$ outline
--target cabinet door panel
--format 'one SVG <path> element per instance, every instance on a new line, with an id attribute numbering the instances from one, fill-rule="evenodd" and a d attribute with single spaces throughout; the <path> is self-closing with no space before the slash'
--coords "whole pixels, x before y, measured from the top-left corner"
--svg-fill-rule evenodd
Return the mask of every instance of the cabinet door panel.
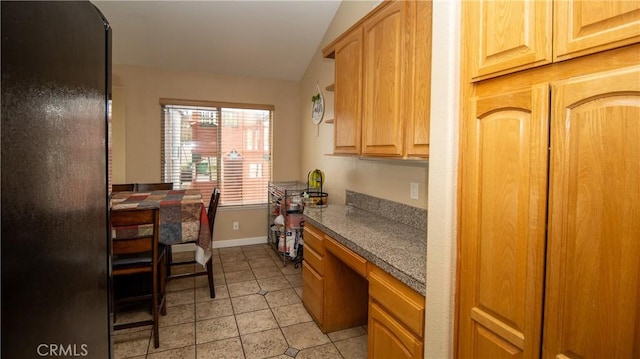
<path id="1" fill-rule="evenodd" d="M 411 53 L 407 52 L 414 61 L 408 61 L 408 65 L 403 74 L 407 80 L 406 93 L 407 102 L 404 109 L 406 148 L 406 157 L 428 157 L 429 153 L 431 81 L 431 48 L 432 3 L 428 1 L 407 2 L 407 23 L 411 30 L 407 32 L 414 34 L 410 39 L 412 44 L 407 43 Z"/>
<path id="2" fill-rule="evenodd" d="M 480 0 L 465 2 L 466 11 L 464 24 L 468 27 L 466 31 L 472 47 L 470 51 L 470 65 L 472 79 L 480 79 L 521 70 L 549 63 L 551 62 L 551 32 L 552 6 L 551 1 Z"/>
<path id="3" fill-rule="evenodd" d="M 319 325 L 323 325 L 324 315 L 324 288 L 323 277 L 317 273 L 308 265 L 306 261 L 303 261 L 303 270 L 302 274 L 303 284 L 303 304 Z"/>
<path id="4" fill-rule="evenodd" d="M 401 112 L 403 97 L 403 81 L 402 72 L 404 44 L 403 20 L 404 4 L 400 0 L 391 4 L 368 20 L 364 27 L 364 79 L 362 150 L 362 155 L 380 155 L 401 156 L 403 152 L 403 125 Z"/>
<path id="5" fill-rule="evenodd" d="M 335 78 L 334 141 L 334 152 L 344 154 L 360 154 L 361 145 L 362 87 L 362 53 L 363 49 L 362 40 L 363 29 L 357 29 L 336 45 L 335 54 Z"/>
<path id="6" fill-rule="evenodd" d="M 640 1 L 598 1 L 565 0 L 555 1 L 554 42 L 554 62 L 626 45 L 640 41 Z"/>
<path id="7" fill-rule="evenodd" d="M 640 95 L 640 66 L 576 78 L 557 83 L 552 89 L 553 103 L 549 228 L 543 356 L 547 358 L 566 357 L 640 358 Z"/>
<path id="8" fill-rule="evenodd" d="M 400 324 L 387 312 L 375 302 L 370 302 L 369 309 L 368 348 L 369 358 L 392 358 L 396 359 L 407 358 L 423 358 L 423 343 L 408 331 Z"/>
<path id="9" fill-rule="evenodd" d="M 539 354 L 544 267 L 548 129 L 548 85 L 540 85 L 531 89 L 474 99 L 472 103 L 472 116 L 463 125 L 461 216 L 460 283 L 460 317 L 459 352 L 461 358 L 492 358 L 498 353 L 507 357 L 537 358 Z"/>

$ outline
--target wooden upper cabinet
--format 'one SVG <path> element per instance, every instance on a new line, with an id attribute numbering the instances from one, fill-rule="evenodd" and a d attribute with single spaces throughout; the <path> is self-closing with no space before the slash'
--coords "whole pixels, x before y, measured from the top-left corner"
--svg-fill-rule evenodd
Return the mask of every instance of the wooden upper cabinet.
<path id="1" fill-rule="evenodd" d="M 362 79 L 363 29 L 356 29 L 336 44 L 334 56 L 335 60 L 335 71 L 334 140 L 334 153 L 345 154 L 360 154 L 361 147 L 362 91 Z"/>
<path id="2" fill-rule="evenodd" d="M 461 227 L 460 265 L 459 284 L 459 335 L 458 358 L 539 358 L 542 317 L 546 217 L 548 108 L 549 94 L 548 85 L 538 85 L 531 88 L 476 97 L 471 102 L 471 114 L 463 123 L 461 159 L 461 215 L 464 223 Z"/>
<path id="3" fill-rule="evenodd" d="M 555 15 L 556 19 L 554 31 L 554 61 L 564 60 L 634 43 L 640 41 L 640 1 L 592 1 L 565 0 L 563 1 L 555 1 Z"/>
<path id="4" fill-rule="evenodd" d="M 403 156 L 403 116 L 402 111 L 403 91 L 406 79 L 402 71 L 405 47 L 405 34 L 403 30 L 404 12 L 404 3 L 399 1 L 391 4 L 380 11 L 366 21 L 364 27 L 363 127 L 362 155 Z"/>
<path id="5" fill-rule="evenodd" d="M 549 224 L 543 358 L 638 358 L 640 338 L 640 83 L 640 65 L 574 78 L 553 84 L 549 210 Z"/>
<path id="6" fill-rule="evenodd" d="M 335 117 L 334 154 L 351 154 L 375 157 L 428 157 L 429 150 L 431 64 L 431 43 L 432 5 L 430 1 L 384 1 L 376 8 L 323 50 L 323 57 L 335 58 Z"/>
<path id="7" fill-rule="evenodd" d="M 430 117 L 431 77 L 432 9 L 431 2 L 426 1 L 406 2 L 408 9 L 406 17 L 406 25 L 410 29 L 409 34 L 414 34 L 407 39 L 408 47 L 414 51 L 406 54 L 412 56 L 412 61 L 408 61 L 405 71 L 407 82 L 405 98 L 407 101 L 404 107 L 405 137 L 405 156 L 410 157 L 429 157 Z"/>
<path id="8" fill-rule="evenodd" d="M 465 2 L 465 24 L 469 49 L 469 67 L 472 79 L 478 80 L 526 69 L 545 64 L 551 63 L 552 57 L 551 35 L 552 7 L 551 1 L 480 0 Z"/>
<path id="9" fill-rule="evenodd" d="M 640 1 L 576 0 L 549 0 L 535 1 L 513 0 L 480 0 L 465 2 L 465 15 L 464 30 L 470 46 L 468 67 L 473 80 L 477 81 L 602 51 L 635 43 L 640 41 Z"/>

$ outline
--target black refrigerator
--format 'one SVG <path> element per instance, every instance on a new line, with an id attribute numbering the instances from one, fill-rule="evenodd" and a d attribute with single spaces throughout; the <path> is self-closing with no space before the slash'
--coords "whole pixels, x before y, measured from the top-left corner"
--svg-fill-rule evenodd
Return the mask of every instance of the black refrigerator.
<path id="1" fill-rule="evenodd" d="M 108 274 L 107 121 L 109 103 L 111 35 L 108 22 L 90 2 L 70 1 L 21 2 L 1 1 L 1 183 L 1 358 L 73 357 L 110 358 Z"/>

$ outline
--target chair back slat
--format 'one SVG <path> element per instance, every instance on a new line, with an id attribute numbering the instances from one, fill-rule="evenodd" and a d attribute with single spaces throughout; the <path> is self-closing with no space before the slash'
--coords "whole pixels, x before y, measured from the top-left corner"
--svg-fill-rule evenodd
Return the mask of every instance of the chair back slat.
<path id="1" fill-rule="evenodd" d="M 146 225 L 152 225 L 157 221 L 156 217 L 158 217 L 157 208 L 136 208 L 134 209 L 124 209 L 112 210 L 111 215 L 111 223 L 113 227 L 141 226 Z"/>
<path id="2" fill-rule="evenodd" d="M 130 191 L 134 191 L 135 187 L 135 185 L 134 183 L 130 183 L 128 184 L 112 184 L 112 192 L 119 192 Z"/>
<path id="3" fill-rule="evenodd" d="M 137 236 L 139 237 L 123 238 L 114 238 L 112 245 L 112 251 L 114 255 L 136 254 L 141 253 L 151 253 L 153 250 L 153 244 L 154 236 Z"/>
<path id="4" fill-rule="evenodd" d="M 138 208 L 134 209 L 111 210 L 112 244 L 112 251 L 113 255 L 126 255 L 147 253 L 156 254 L 157 250 L 159 234 L 159 210 L 156 208 Z"/>

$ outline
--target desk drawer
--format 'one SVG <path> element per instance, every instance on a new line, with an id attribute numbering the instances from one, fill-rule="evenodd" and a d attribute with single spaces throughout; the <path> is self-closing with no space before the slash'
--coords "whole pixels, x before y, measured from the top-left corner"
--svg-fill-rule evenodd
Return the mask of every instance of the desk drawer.
<path id="1" fill-rule="evenodd" d="M 335 240 L 329 236 L 325 235 L 325 242 L 326 250 L 330 252 L 347 265 L 363 277 L 366 278 L 367 274 L 366 269 L 367 265 L 367 261 L 363 258 Z"/>
<path id="2" fill-rule="evenodd" d="M 405 325 L 422 339 L 424 333 L 425 297 L 420 294 L 374 265 L 369 265 L 369 296 L 384 307 Z"/>
<path id="3" fill-rule="evenodd" d="M 304 253 L 304 261 L 320 275 L 324 275 L 324 259 L 310 247 L 306 246 Z"/>
<path id="4" fill-rule="evenodd" d="M 310 267 L 307 263 L 303 261 L 303 269 L 302 273 L 303 287 L 303 303 L 305 307 L 320 326 L 322 325 L 323 319 L 324 295 L 323 278 Z"/>
<path id="5" fill-rule="evenodd" d="M 303 240 L 304 238 L 305 251 L 309 248 L 313 249 L 320 257 L 324 257 L 325 253 L 325 245 L 323 239 L 324 234 L 321 231 L 309 224 L 305 223 L 304 229 Z"/>

